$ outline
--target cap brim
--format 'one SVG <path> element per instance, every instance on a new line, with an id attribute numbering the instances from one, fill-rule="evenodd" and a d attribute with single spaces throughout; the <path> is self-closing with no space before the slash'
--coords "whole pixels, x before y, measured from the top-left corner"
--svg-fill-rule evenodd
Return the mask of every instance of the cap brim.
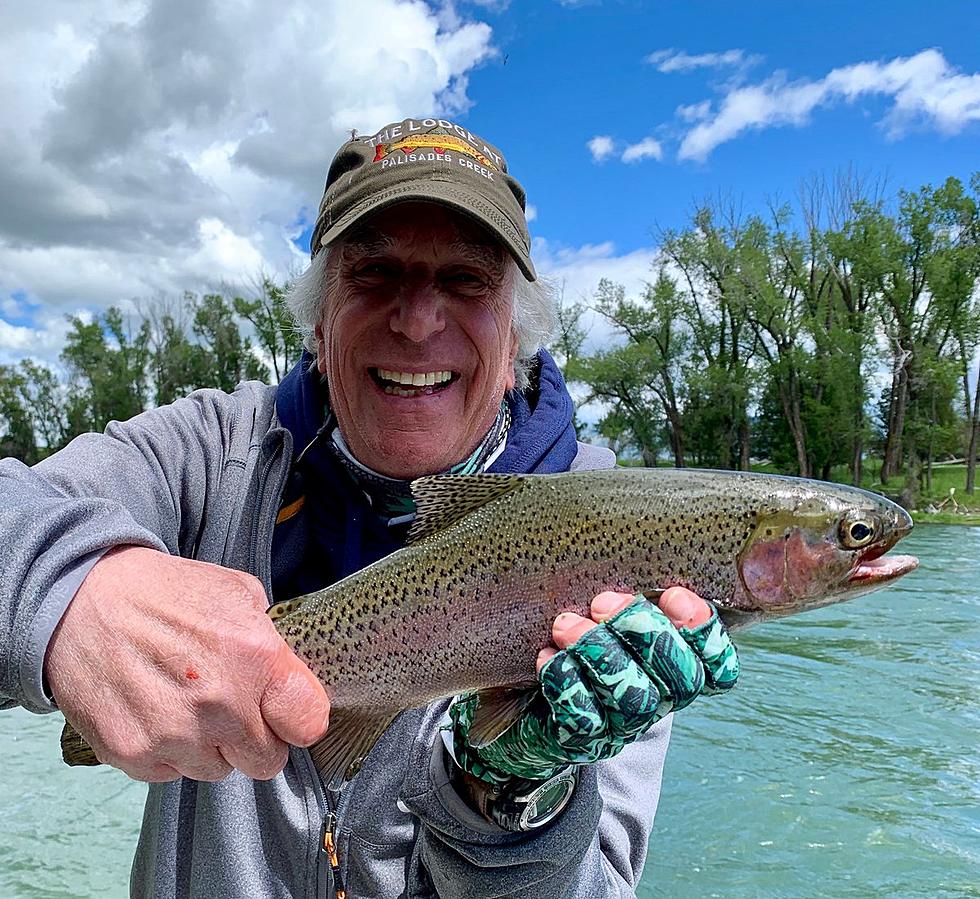
<path id="1" fill-rule="evenodd" d="M 396 185 L 377 192 L 348 211 L 319 237 L 321 246 L 327 246 L 340 238 L 365 218 L 388 207 L 412 200 L 436 203 L 458 212 L 477 222 L 498 238 L 515 260 L 528 281 L 535 281 L 537 277 L 529 251 L 518 229 L 504 211 L 494 204 L 488 202 L 485 195 L 476 193 L 455 182 L 435 180 Z"/>

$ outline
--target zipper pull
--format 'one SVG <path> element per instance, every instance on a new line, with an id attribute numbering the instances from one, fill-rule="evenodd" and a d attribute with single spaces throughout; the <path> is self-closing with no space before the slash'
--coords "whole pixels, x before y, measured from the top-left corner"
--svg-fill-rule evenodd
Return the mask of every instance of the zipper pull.
<path id="1" fill-rule="evenodd" d="M 324 816 L 321 828 L 321 849 L 327 856 L 332 873 L 336 899 L 346 899 L 346 895 L 339 865 L 339 859 L 336 846 L 335 831 L 337 820 L 335 813 L 331 812 Z"/>

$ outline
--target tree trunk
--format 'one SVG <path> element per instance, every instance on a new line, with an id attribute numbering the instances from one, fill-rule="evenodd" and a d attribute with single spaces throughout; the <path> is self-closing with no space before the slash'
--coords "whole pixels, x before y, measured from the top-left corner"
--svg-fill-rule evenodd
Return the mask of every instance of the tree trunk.
<path id="1" fill-rule="evenodd" d="M 812 477 L 812 472 L 806 446 L 805 432 L 803 425 L 798 392 L 795 388 L 795 379 L 791 374 L 788 384 L 780 384 L 779 391 L 784 413 L 793 439 L 796 452 L 799 472 L 799 477 Z"/>
<path id="2" fill-rule="evenodd" d="M 892 395 L 889 407 L 889 418 L 884 457 L 881 473 L 881 480 L 883 484 L 900 472 L 902 453 L 902 441 L 908 394 L 908 363 L 906 359 L 893 379 Z"/>
<path id="3" fill-rule="evenodd" d="M 750 434 L 749 423 L 747 417 L 743 416 L 739 429 L 739 446 L 740 450 L 739 469 L 742 471 L 750 471 Z"/>
<path id="4" fill-rule="evenodd" d="M 978 382 L 974 392 L 974 398 L 970 423 L 970 437 L 967 455 L 967 472 L 966 491 L 969 495 L 973 495 L 975 487 L 975 476 L 978 435 L 978 420 L 980 420 L 980 366 L 978 366 Z"/>
<path id="5" fill-rule="evenodd" d="M 864 418 L 863 408 L 857 407 L 855 429 L 852 448 L 852 457 L 850 466 L 852 477 L 852 486 L 861 487 L 863 472 L 863 437 L 864 431 L 863 416 Z"/>
<path id="6" fill-rule="evenodd" d="M 679 413 L 669 414 L 671 447 L 673 452 L 675 467 L 680 468 L 685 467 L 683 431 L 682 421 Z"/>

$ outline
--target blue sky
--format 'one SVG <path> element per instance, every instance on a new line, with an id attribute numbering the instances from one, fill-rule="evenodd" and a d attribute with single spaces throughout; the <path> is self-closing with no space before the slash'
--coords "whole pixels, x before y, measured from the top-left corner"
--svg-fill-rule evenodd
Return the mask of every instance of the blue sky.
<path id="1" fill-rule="evenodd" d="M 304 265 L 309 230 L 330 156 L 352 126 L 365 133 L 413 114 L 451 117 L 500 146 L 529 193 L 538 270 L 559 280 L 572 300 L 588 295 L 603 275 L 638 289 L 651 269 L 657 227 L 682 227 L 695 201 L 723 193 L 754 212 L 770 197 L 792 200 L 802 179 L 851 167 L 862 175 L 885 178 L 892 191 L 980 170 L 980 3 L 630 2 L 626 0 L 457 0 L 456 4 L 397 0 L 257 0 L 244 7 L 184 0 L 52 0 L 0 8 L 0 174 L 0 364 L 30 355 L 54 363 L 63 343 L 66 316 L 180 296 L 184 290 L 245 289 L 260 271 L 281 276 Z"/>
<path id="2" fill-rule="evenodd" d="M 488 63 L 471 77 L 469 93 L 475 103 L 469 117 L 509 147 L 513 169 L 522 176 L 539 214 L 533 226 L 536 233 L 572 246 L 613 240 L 620 252 L 650 245 L 653 226 L 681 227 L 693 200 L 723 192 L 742 198 L 748 208 L 759 208 L 767 194 L 792 198 L 802 177 L 853 165 L 857 171 L 886 176 L 893 187 L 913 187 L 980 170 L 980 86 L 974 86 L 974 124 L 949 135 L 917 120 L 899 135 L 889 136 L 881 121 L 893 104 L 891 98 L 870 95 L 850 103 L 837 99 L 815 110 L 804 125 L 751 130 L 714 150 L 704 161 L 678 159 L 676 108 L 722 98 L 734 76 L 753 86 L 780 74 L 788 81 L 824 79 L 832 70 L 864 62 L 886 62 L 936 48 L 951 66 L 965 74 L 980 73 L 980 2 L 892 3 L 674 2 L 598 2 L 574 8 L 553 3 L 512 4 L 508 10 L 489 17 L 507 65 Z M 624 164 L 615 155 L 596 165 L 585 147 L 595 135 L 608 135 L 625 144 L 653 136 L 663 144 L 663 158 Z M 664 73 L 646 59 L 654 52 L 671 49 L 694 56 L 736 50 L 758 61 L 742 70 L 725 64 Z"/>

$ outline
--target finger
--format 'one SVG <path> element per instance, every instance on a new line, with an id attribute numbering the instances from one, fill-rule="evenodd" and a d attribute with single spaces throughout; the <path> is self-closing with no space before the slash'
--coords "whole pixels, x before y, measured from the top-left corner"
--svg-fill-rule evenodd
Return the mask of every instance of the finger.
<path id="1" fill-rule="evenodd" d="M 327 727 L 330 704 L 325 690 L 310 670 L 283 642 L 281 652 L 273 670 L 273 674 L 261 698 L 260 707 L 263 719 L 274 734 L 285 743 L 302 747 L 310 746 L 323 736 Z"/>
<path id="2" fill-rule="evenodd" d="M 233 767 L 254 780 L 270 780 L 280 773 L 285 767 L 289 757 L 289 745 L 276 737 L 260 751 L 241 745 L 218 745 L 221 753 Z"/>
<path id="3" fill-rule="evenodd" d="M 539 651 L 536 661 L 536 670 L 539 674 L 546 663 L 557 654 L 558 650 L 550 646 Z"/>
<path id="4" fill-rule="evenodd" d="M 735 686 L 740 672 L 740 665 L 737 651 L 727 631 L 716 610 L 710 607 L 711 616 L 707 621 L 694 628 L 682 628 L 679 633 L 702 661 L 705 674 L 705 683 L 704 692 L 711 694 L 728 691 Z"/>
<path id="5" fill-rule="evenodd" d="M 550 712 L 539 721 L 544 744 L 550 744 L 561 751 L 561 756 L 552 760 L 566 763 L 585 764 L 597 760 L 596 749 L 601 748 L 607 727 L 603 708 L 584 677 L 576 659 L 566 652 L 559 652 L 543 668 L 540 675 L 542 693 Z"/>
<path id="6" fill-rule="evenodd" d="M 282 771 L 288 760 L 289 747 L 266 724 L 262 718 L 258 708 L 254 708 L 246 720 L 226 709 L 217 710 L 206 717 L 209 723 L 208 729 L 221 755 L 235 768 L 255 780 L 269 780 Z"/>
<path id="7" fill-rule="evenodd" d="M 696 698 L 704 686 L 704 673 L 701 660 L 662 611 L 656 606 L 646 601 L 637 601 L 605 624 L 629 649 L 642 668 L 658 687 L 663 701 L 670 701 L 674 710 L 682 709 Z"/>
<path id="8" fill-rule="evenodd" d="M 712 610 L 711 606 L 695 593 L 683 587 L 675 586 L 664 590 L 658 601 L 658 605 L 676 628 L 695 628 L 705 623 L 711 618 Z"/>
<path id="9" fill-rule="evenodd" d="M 555 645 L 562 650 L 573 644 L 589 630 L 597 626 L 595 621 L 571 612 L 565 612 L 558 615 L 553 623 L 552 638 Z"/>
<path id="10" fill-rule="evenodd" d="M 577 660 L 593 692 L 601 701 L 610 735 L 625 744 L 646 730 L 672 709 L 669 696 L 665 702 L 657 683 L 651 679 L 609 627 L 596 627 L 588 632 L 567 651 Z"/>
<path id="11" fill-rule="evenodd" d="M 198 745 L 186 758 L 179 760 L 169 759 L 169 764 L 183 776 L 196 781 L 207 782 L 216 782 L 222 780 L 232 772 L 233 766 L 225 759 L 217 748 L 207 751 L 202 751 Z"/>
<path id="12" fill-rule="evenodd" d="M 591 615 L 594 621 L 601 623 L 607 620 L 625 608 L 638 598 L 634 594 L 609 591 L 604 591 L 596 596 L 591 602 Z"/>
<path id="13" fill-rule="evenodd" d="M 134 780 L 149 783 L 165 783 L 180 780 L 183 776 L 178 770 L 167 764 L 158 763 L 149 766 L 127 767 L 120 765 L 114 765 Z"/>

